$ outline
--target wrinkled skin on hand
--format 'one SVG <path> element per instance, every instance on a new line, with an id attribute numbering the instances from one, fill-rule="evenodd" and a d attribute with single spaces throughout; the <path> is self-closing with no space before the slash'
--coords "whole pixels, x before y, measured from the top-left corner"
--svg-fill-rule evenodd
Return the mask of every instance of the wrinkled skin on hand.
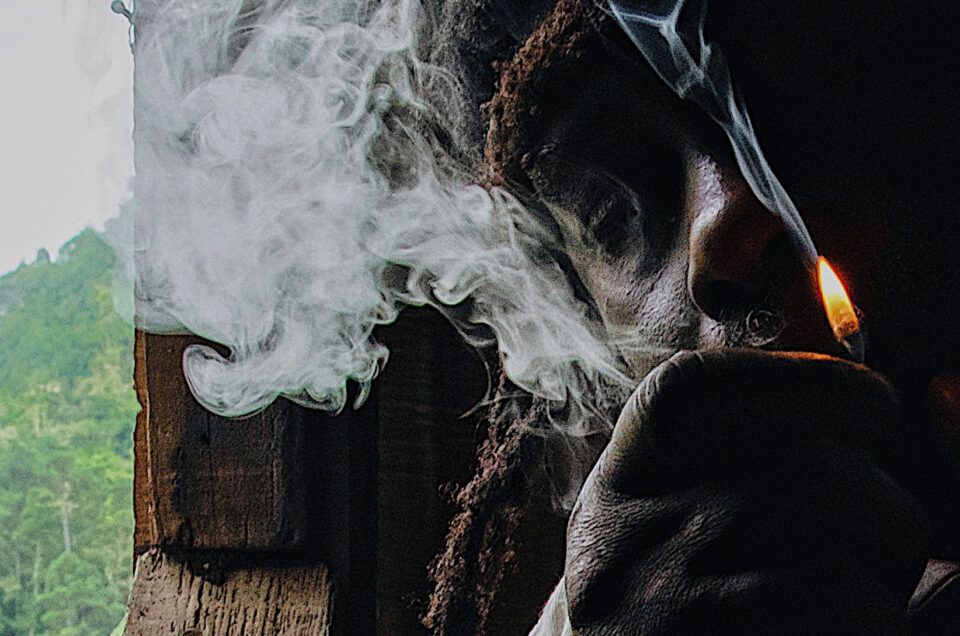
<path id="1" fill-rule="evenodd" d="M 899 427 L 897 396 L 885 378 L 862 366 L 822 355 L 725 349 L 679 353 L 648 374 L 623 410 L 610 443 L 583 488 L 568 527 L 566 586 L 572 625 L 579 634 L 904 633 L 906 626 L 906 604 L 925 567 L 925 521 L 919 506 L 879 465 Z"/>

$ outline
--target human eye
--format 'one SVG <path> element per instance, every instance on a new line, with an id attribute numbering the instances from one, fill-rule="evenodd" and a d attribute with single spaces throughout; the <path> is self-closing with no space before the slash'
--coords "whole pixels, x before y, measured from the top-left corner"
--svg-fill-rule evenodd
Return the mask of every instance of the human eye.
<path id="1" fill-rule="evenodd" d="M 670 176 L 670 171 L 637 168 L 629 180 L 609 169 L 560 157 L 543 155 L 533 176 L 538 196 L 547 203 L 568 237 L 585 246 L 598 248 L 613 255 L 619 255 L 631 250 L 643 249 L 647 250 L 665 248 L 674 232 L 681 212 L 680 198 L 676 193 L 680 188 Z"/>
<path id="2" fill-rule="evenodd" d="M 645 230 L 646 216 L 654 212 L 639 192 L 614 176 L 601 172 L 586 175 L 580 202 L 581 217 L 589 237 L 595 244 L 613 252 L 620 252 L 633 241 L 646 241 Z"/>

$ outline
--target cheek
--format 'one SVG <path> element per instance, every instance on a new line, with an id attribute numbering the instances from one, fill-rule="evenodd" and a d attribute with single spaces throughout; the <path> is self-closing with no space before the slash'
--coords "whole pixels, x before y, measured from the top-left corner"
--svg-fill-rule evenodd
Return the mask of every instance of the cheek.
<path id="1" fill-rule="evenodd" d="M 655 366 L 678 350 L 697 348 L 700 316 L 689 298 L 686 282 L 687 274 L 687 251 L 684 244 L 678 246 L 654 267 L 638 258 L 622 257 L 615 259 L 604 257 L 578 260 L 577 266 L 586 287 L 593 297 L 611 340 L 628 364 L 636 379 L 640 379 Z"/>

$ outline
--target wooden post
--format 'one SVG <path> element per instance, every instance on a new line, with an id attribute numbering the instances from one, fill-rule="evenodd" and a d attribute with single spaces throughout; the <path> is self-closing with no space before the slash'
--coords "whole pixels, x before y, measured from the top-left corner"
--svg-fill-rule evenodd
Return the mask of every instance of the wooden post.
<path id="1" fill-rule="evenodd" d="M 223 621 L 235 614 L 232 633 L 258 625 L 245 620 L 242 606 L 221 607 L 225 585 L 257 603 L 282 602 L 255 586 L 283 586 L 288 576 L 295 581 L 312 581 L 326 599 L 320 606 L 333 634 L 423 634 L 418 618 L 430 589 L 426 575 L 428 563 L 441 550 L 451 510 L 439 491 L 448 482 L 464 483 L 471 477 L 478 416 L 461 417 L 483 398 L 487 379 L 478 358 L 436 311 L 422 309 L 405 312 L 400 320 L 380 333 L 392 352 L 391 360 L 363 409 L 334 417 L 281 401 L 262 413 L 242 420 L 223 419 L 203 410 L 189 392 L 180 367 L 183 349 L 199 338 L 136 334 L 136 386 L 142 407 L 135 435 L 135 538 L 139 564 L 127 633 L 150 633 L 160 616 L 166 616 L 182 629 L 195 628 L 212 635 L 210 621 L 191 624 L 184 607 L 194 608 L 197 616 Z M 168 586 L 165 582 L 182 578 L 190 584 Z"/>
<path id="2" fill-rule="evenodd" d="M 185 346 L 199 339 L 138 333 L 136 337 L 136 388 L 142 406 L 135 435 L 135 490 L 137 578 L 130 604 L 129 634 L 152 634 L 160 618 L 181 629 L 196 628 L 204 634 L 260 634 L 260 623 L 250 619 L 246 602 L 278 614 L 290 610 L 291 624 L 329 627 L 335 616 L 329 564 L 336 564 L 347 589 L 363 585 L 353 580 L 362 574 L 351 570 L 350 551 L 361 553 L 374 543 L 374 528 L 364 525 L 364 506 L 355 505 L 353 497 L 369 498 L 357 479 L 372 487 L 373 478 L 349 471 L 349 462 L 335 460 L 335 452 L 350 457 L 350 445 L 370 427 L 362 421 L 337 421 L 281 400 L 264 412 L 245 419 L 229 420 L 207 412 L 190 396 L 179 363 Z M 269 592 L 280 588 L 297 590 L 312 600 L 298 610 L 289 605 L 293 600 Z M 351 604 L 347 603 L 339 610 L 346 617 Z M 213 628 L 219 624 L 231 626 L 228 632 Z M 324 516 L 325 509 L 338 517 Z M 376 448 L 364 452 L 373 456 Z"/>

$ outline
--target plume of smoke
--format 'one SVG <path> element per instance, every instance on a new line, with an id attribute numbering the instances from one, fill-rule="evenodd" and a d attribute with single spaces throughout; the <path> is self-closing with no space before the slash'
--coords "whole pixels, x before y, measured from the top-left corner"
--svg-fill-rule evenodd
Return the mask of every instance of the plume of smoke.
<path id="1" fill-rule="evenodd" d="M 686 9 L 687 0 L 658 0 L 640 3 L 635 0 L 607 0 L 613 15 L 658 75 L 681 97 L 695 102 L 715 121 L 721 126 L 729 138 L 741 171 L 758 200 L 769 210 L 780 217 L 805 252 L 811 269 L 816 262 L 817 252 L 809 233 L 793 202 L 771 169 L 762 152 L 745 106 L 732 84 L 729 69 L 720 51 L 714 50 L 704 37 L 704 26 L 708 0 L 694 0 L 694 9 Z"/>
<path id="2" fill-rule="evenodd" d="M 577 409 L 568 431 L 585 435 L 609 424 L 593 415 L 604 385 L 630 385 L 549 251 L 557 239 L 505 191 L 484 189 L 455 176 L 434 138 L 423 131 L 432 114 L 417 93 L 431 69 L 413 56 L 418 6 L 410 0 L 332 0 L 320 1 L 263 0 L 252 10 L 241 0 L 158 0 L 156 10 L 138 12 L 136 97 L 135 276 L 138 327 L 163 332 L 187 330 L 228 347 L 226 358 L 210 347 L 193 346 L 185 353 L 184 370 L 193 394 L 210 410 L 230 417 L 254 412 L 283 395 L 307 406 L 336 410 L 345 406 L 348 379 L 367 388 L 389 355 L 371 336 L 374 326 L 393 321 L 404 306 L 429 304 L 441 310 L 477 345 L 497 339 L 507 376 L 536 396 Z"/>

